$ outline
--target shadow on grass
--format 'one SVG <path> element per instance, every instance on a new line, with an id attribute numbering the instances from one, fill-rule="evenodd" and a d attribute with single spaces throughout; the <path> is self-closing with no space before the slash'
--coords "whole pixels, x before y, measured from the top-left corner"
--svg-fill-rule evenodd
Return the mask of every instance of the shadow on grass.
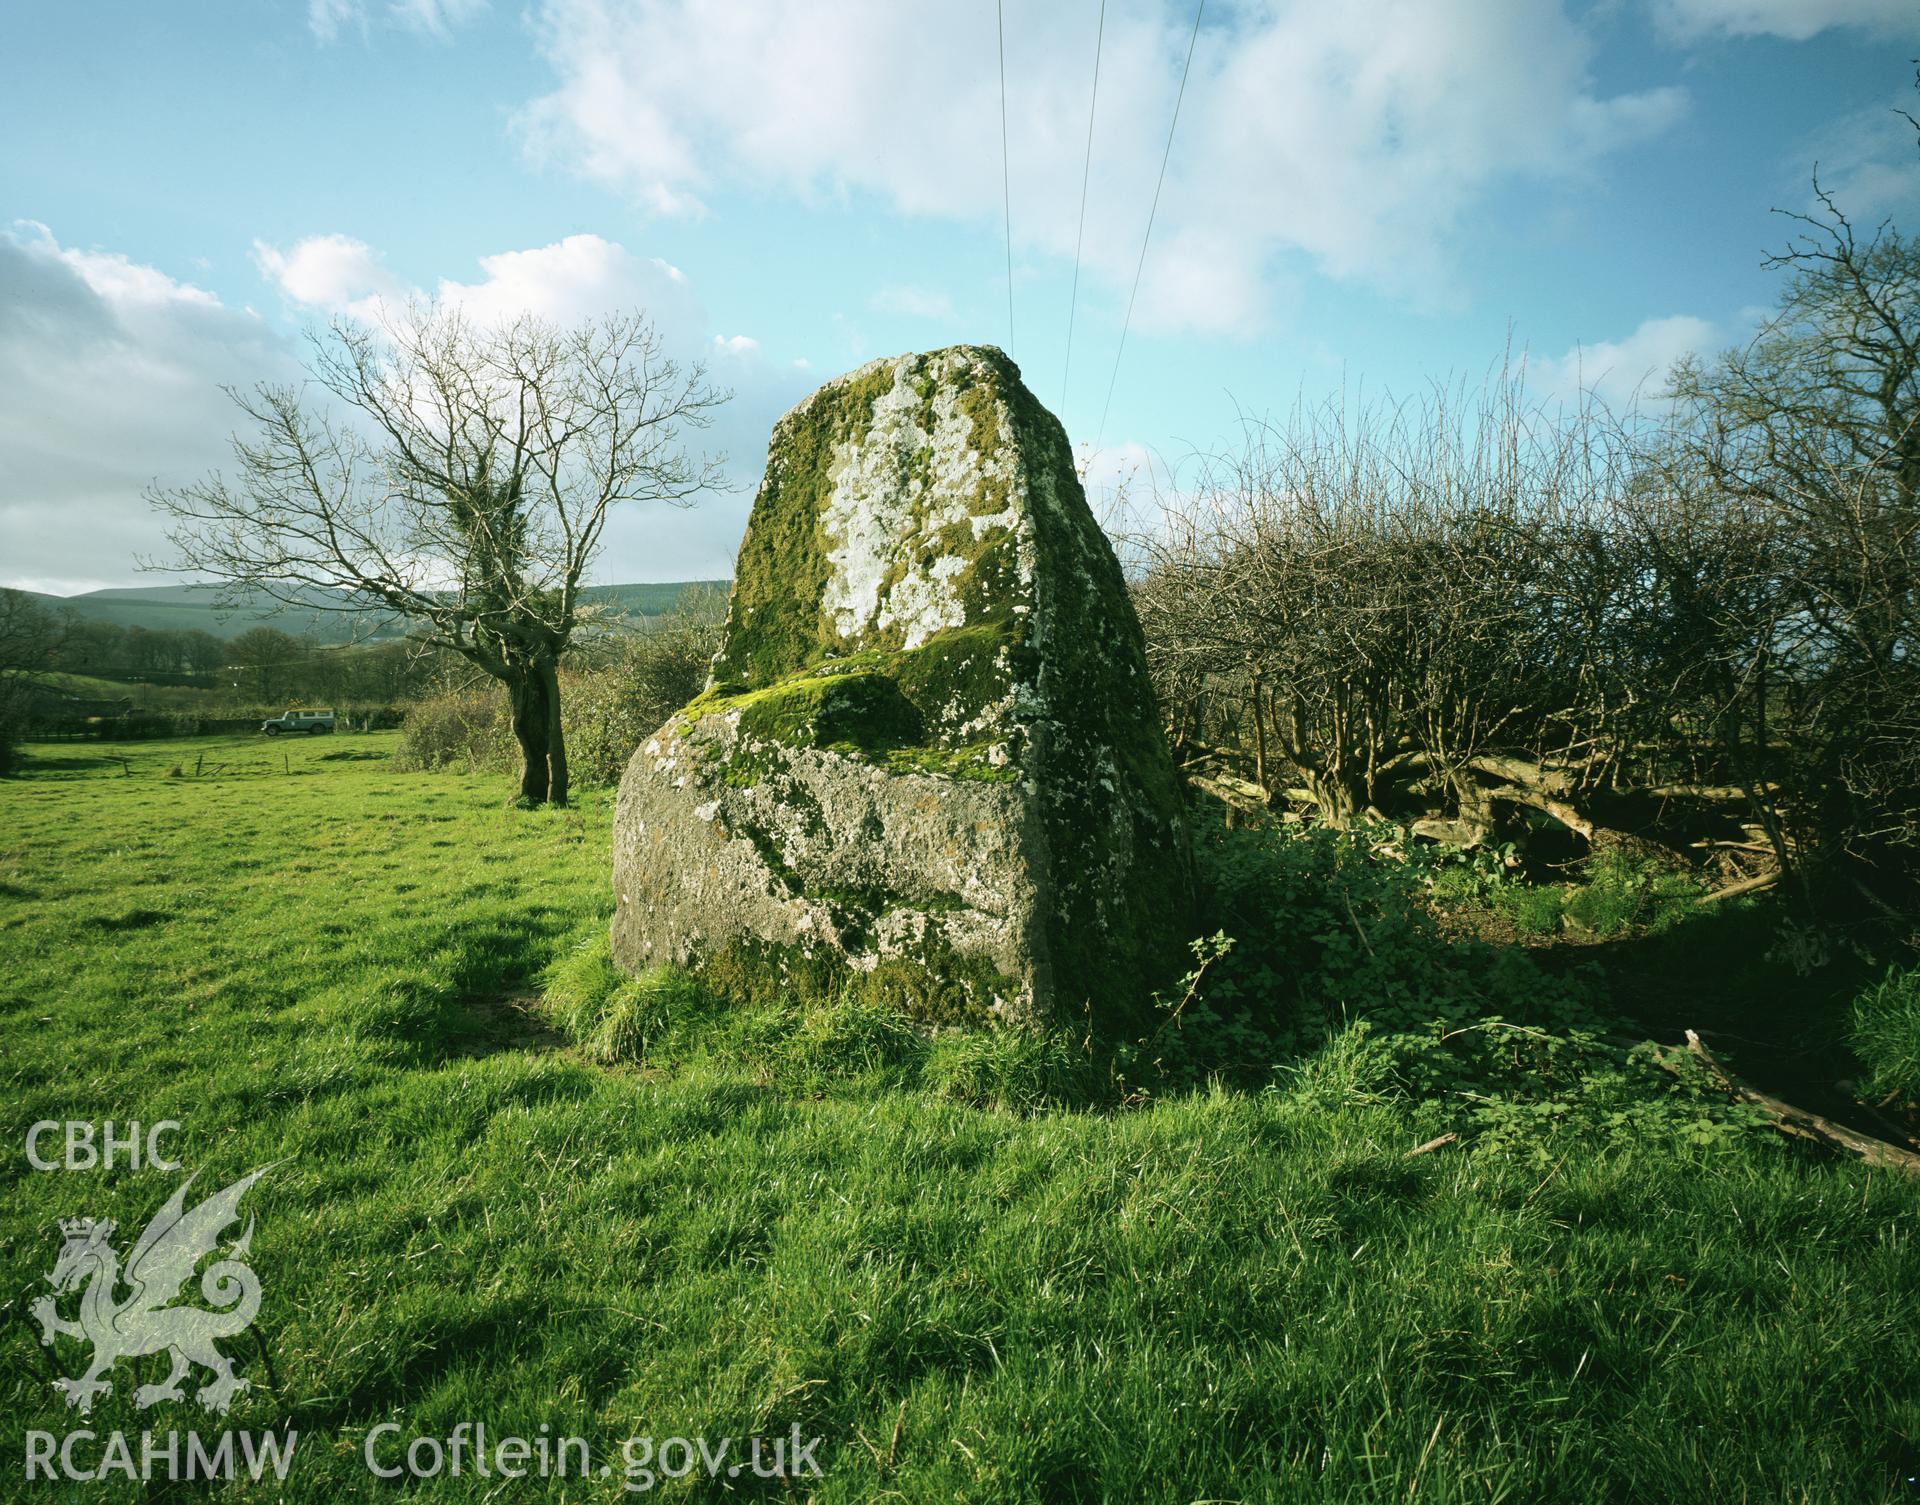
<path id="1" fill-rule="evenodd" d="M 119 759 L 98 754 L 74 754 L 52 757 L 23 750 L 16 776 L 26 778 L 49 774 L 98 772 L 110 769 L 118 773 L 122 766 Z"/>
<path id="2" fill-rule="evenodd" d="M 1890 1128 L 1910 1137 L 1920 1136 L 1920 1123 L 1893 1121 L 1861 1104 L 1845 1086 L 1863 1071 L 1847 1040 L 1851 1001 L 1878 971 L 1845 943 L 1822 942 L 1795 926 L 1787 901 L 1770 895 L 1734 905 L 1701 907 L 1661 933 L 1630 935 L 1575 945 L 1539 948 L 1532 953 L 1547 968 L 1585 970 L 1626 1031 L 1641 1033 L 1665 1045 L 1680 1045 L 1691 1028 L 1736 1072 L 1762 1090 L 1872 1136 L 1886 1138 Z"/>
<path id="3" fill-rule="evenodd" d="M 148 908 L 136 908 L 117 915 L 96 917 L 84 922 L 92 929 L 109 932 L 124 932 L 145 929 L 167 922 L 173 917 L 167 912 Z"/>
<path id="4" fill-rule="evenodd" d="M 467 995 L 456 1000 L 457 1015 L 448 1039 L 445 1059 L 476 1059 L 503 1052 L 552 1052 L 565 1049 L 570 1041 L 543 1013 L 540 994 L 528 992 L 497 992 Z"/>

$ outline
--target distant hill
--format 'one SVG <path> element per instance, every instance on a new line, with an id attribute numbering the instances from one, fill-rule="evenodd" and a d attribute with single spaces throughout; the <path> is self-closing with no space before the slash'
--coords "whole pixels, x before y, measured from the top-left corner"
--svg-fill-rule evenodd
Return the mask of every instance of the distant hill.
<path id="1" fill-rule="evenodd" d="M 584 587 L 581 594 L 584 602 L 608 606 L 616 615 L 645 617 L 660 615 L 672 609 L 684 591 L 696 587 L 706 587 L 725 592 L 730 583 L 727 579 L 716 580 L 649 583 L 615 584 Z"/>
<path id="2" fill-rule="evenodd" d="M 216 606 L 218 588 L 205 585 L 167 585 L 135 588 L 109 588 L 66 597 L 23 592 L 49 608 L 70 610 L 83 619 L 106 621 L 125 628 L 203 630 L 226 640 L 257 626 L 269 626 L 322 643 L 344 642 L 369 635 L 368 629 L 380 621 L 378 613 L 346 613 L 326 608 L 282 605 L 262 595 L 225 611 Z M 588 603 L 609 606 L 617 616 L 651 617 L 670 610 L 682 592 L 692 585 L 728 586 L 722 581 L 611 584 L 584 588 L 582 596 Z"/>

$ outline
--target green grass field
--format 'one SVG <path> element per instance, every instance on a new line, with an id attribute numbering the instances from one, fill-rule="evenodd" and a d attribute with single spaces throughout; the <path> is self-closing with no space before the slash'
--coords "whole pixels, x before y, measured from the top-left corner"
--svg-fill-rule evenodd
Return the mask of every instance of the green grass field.
<path id="1" fill-rule="evenodd" d="M 934 1070 L 902 1070 L 885 1021 L 793 1012 L 720 1020 L 666 995 L 628 1020 L 640 1049 L 598 1050 L 568 1010 L 609 913 L 610 793 L 563 812 L 509 810 L 501 778 L 394 773 L 381 734 L 268 745 L 253 739 L 32 748 L 24 777 L 0 785 L 0 1078 L 9 1150 L 0 1160 L 0 1499 L 195 1499 L 205 1486 L 25 1481 L 28 1432 L 293 1429 L 299 1436 L 286 1478 L 221 1487 L 219 1499 L 625 1499 L 623 1439 L 819 1435 L 817 1481 L 653 1477 L 665 1497 L 1035 1501 L 1868 1501 L 1913 1499 L 1920 1465 L 1920 1185 L 1803 1155 L 1757 1132 L 1666 1141 L 1544 1131 L 1526 1151 L 1468 1140 L 1409 1159 L 1449 1110 L 1364 1090 L 1333 1050 L 1274 1089 L 1192 1091 L 1124 1110 L 979 1108 Z M 27 1311 L 60 1249 L 60 1218 L 112 1216 L 123 1252 L 184 1176 L 145 1169 L 34 1171 L 23 1149 L 32 1122 L 109 1119 L 182 1124 L 170 1145 L 207 1192 L 271 1164 L 246 1201 L 264 1304 L 253 1332 L 224 1344 L 252 1386 L 223 1421 L 184 1401 L 136 1411 L 132 1389 L 164 1376 L 160 1357 L 125 1362 L 84 1424 L 51 1386 L 85 1362 L 83 1343 L 43 1348 Z M 579 1479 L 374 1479 L 360 1451 L 374 1426 L 437 1439 L 474 1420 L 496 1436 L 579 1435 L 613 1472 Z"/>

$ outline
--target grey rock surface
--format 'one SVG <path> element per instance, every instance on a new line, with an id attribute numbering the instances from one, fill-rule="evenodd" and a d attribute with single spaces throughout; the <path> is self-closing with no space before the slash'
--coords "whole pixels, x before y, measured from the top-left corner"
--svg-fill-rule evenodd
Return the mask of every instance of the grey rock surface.
<path id="1" fill-rule="evenodd" d="M 1138 627 L 1112 549 L 1086 506 L 1063 430 L 1022 385 L 1011 361 L 986 346 L 876 361 L 822 388 L 778 423 L 736 571 L 725 638 L 709 687 L 636 752 L 623 778 L 615 827 L 613 955 L 629 971 L 670 963 L 699 972 L 724 993 L 855 991 L 885 999 L 930 1022 L 1092 1016 L 1119 1023 L 1180 970 L 1189 923 L 1191 874 L 1178 785 L 1159 727 Z"/>

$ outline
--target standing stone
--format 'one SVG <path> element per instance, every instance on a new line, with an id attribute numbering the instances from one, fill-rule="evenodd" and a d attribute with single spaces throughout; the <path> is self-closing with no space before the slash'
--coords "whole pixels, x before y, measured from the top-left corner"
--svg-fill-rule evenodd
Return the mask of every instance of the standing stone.
<path id="1" fill-rule="evenodd" d="M 615 827 L 613 953 L 627 970 L 679 964 L 732 996 L 853 991 L 889 1000 L 925 1022 L 1062 1019 L 1121 1025 L 1181 969 L 1190 916 L 1191 870 L 1178 787 L 1151 692 L 1140 629 L 1112 549 L 1088 508 L 1064 433 L 998 349 L 964 346 L 876 361 L 830 383 L 778 421 L 736 569 L 725 636 L 708 688 L 634 754 L 622 781 Z"/>

